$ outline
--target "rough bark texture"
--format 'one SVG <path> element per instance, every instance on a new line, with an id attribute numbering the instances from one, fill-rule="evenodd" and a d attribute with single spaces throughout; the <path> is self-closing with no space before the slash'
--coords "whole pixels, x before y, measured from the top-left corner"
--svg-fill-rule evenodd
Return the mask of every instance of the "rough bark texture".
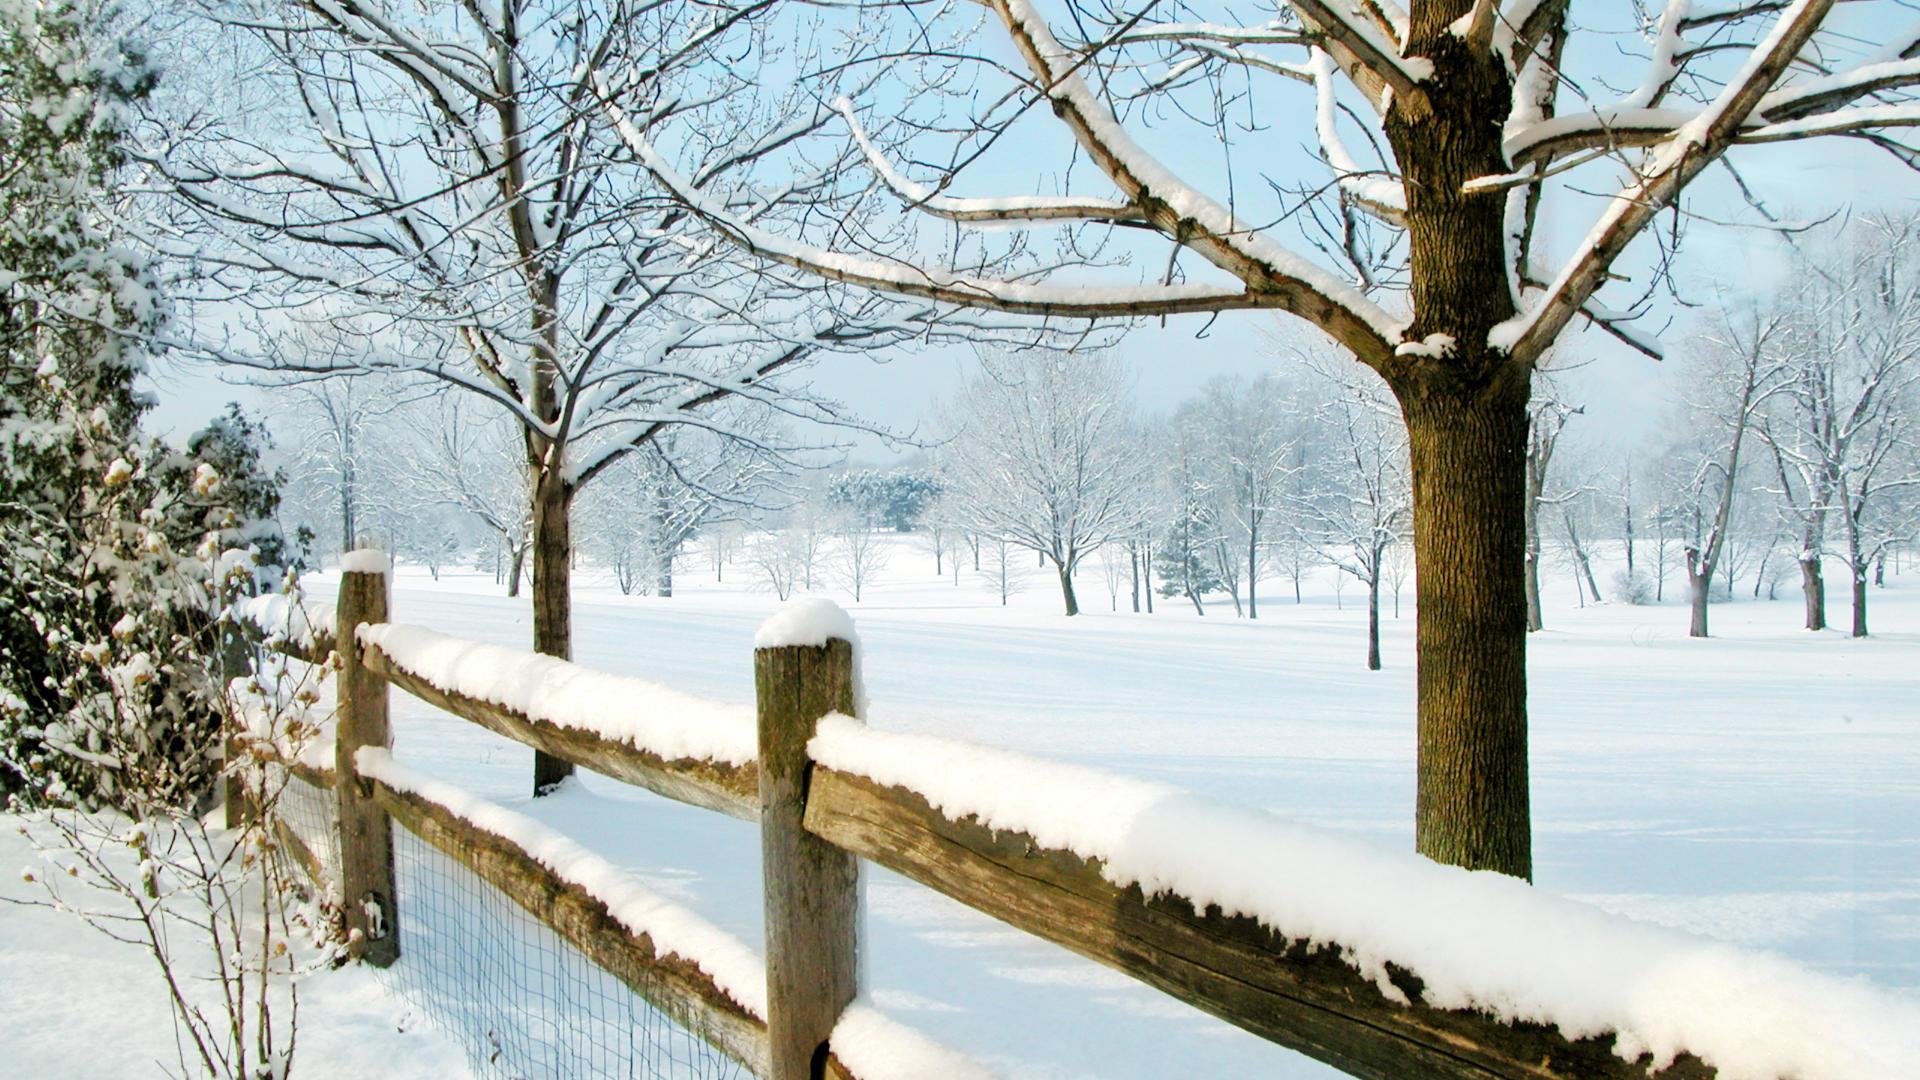
<path id="1" fill-rule="evenodd" d="M 561 659 L 571 659 L 571 556 L 570 515 L 572 492 L 555 476 L 549 476 L 536 486 L 533 520 L 533 607 L 534 651 Z M 571 762 L 535 750 L 534 794 L 544 793 L 570 776 L 575 769 Z"/>
<path id="2" fill-rule="evenodd" d="M 1531 877 L 1525 669 L 1524 526 L 1519 510 L 1525 487 L 1526 378 L 1510 373 L 1481 386 L 1465 387 L 1429 377 L 1423 386 L 1398 387 L 1408 427 L 1413 480 L 1416 563 L 1419 715 L 1416 832 L 1418 851 L 1437 861 Z"/>
<path id="3" fill-rule="evenodd" d="M 1419 752 L 1416 821 L 1417 850 L 1437 861 L 1530 877 L 1524 590 L 1528 365 L 1486 345 L 1489 330 L 1513 314 L 1503 235 L 1503 199 L 1466 194 L 1466 181 L 1507 171 L 1500 134 L 1511 103 L 1510 80 L 1501 62 L 1448 29 L 1473 6 L 1470 0 L 1435 0 L 1414 6 L 1406 53 L 1430 58 L 1435 74 L 1417 100 L 1396 99 L 1384 128 L 1404 173 L 1414 323 L 1406 336 L 1417 341 L 1445 333 L 1456 343 L 1445 357 L 1390 357 L 1381 367 L 1407 421 L 1413 479 L 1418 631 Z"/>
<path id="4" fill-rule="evenodd" d="M 362 746 L 387 747 L 391 745 L 386 681 L 363 664 L 354 643 L 357 626 L 388 621 L 387 580 L 384 573 L 344 572 L 338 598 L 336 639 L 342 663 L 337 682 L 337 732 L 335 742 L 335 786 L 341 857 L 338 903 L 347 939 L 348 955 L 382 968 L 399 958 L 390 818 L 372 798 L 372 791 L 358 773 L 354 755 Z"/>
<path id="5" fill-rule="evenodd" d="M 1697 638 L 1709 637 L 1709 621 L 1708 614 L 1711 579 L 1711 567 L 1704 572 L 1694 569 L 1695 560 L 1690 549 L 1688 574 L 1690 610 L 1689 636 Z"/>
<path id="6" fill-rule="evenodd" d="M 835 637 L 824 646 L 761 647 L 754 652 L 758 709 L 760 806 L 767 969 L 769 1080 L 812 1080 L 824 1066 L 829 1035 L 858 990 L 858 858 L 805 831 L 810 763 L 806 748 L 820 717 L 833 712 L 851 715 L 855 709 L 851 644 Z"/>

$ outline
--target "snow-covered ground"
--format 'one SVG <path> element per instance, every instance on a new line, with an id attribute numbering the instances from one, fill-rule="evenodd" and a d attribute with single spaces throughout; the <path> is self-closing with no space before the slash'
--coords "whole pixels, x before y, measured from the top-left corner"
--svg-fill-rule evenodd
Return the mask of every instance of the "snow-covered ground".
<path id="1" fill-rule="evenodd" d="M 7 988 L 0 1016 L 0 1075 L 28 1080 L 114 1080 L 180 1074 L 171 1012 L 160 968 L 143 949 L 111 940 L 72 914 L 0 903 L 0 987 Z M 300 977 L 293 1076 L 453 1078 L 467 1075 L 458 1047 L 424 1018 L 391 997 L 368 969 L 316 970 Z M 40 850 L 20 828 L 22 818 L 0 814 L 0 897 L 36 901 L 46 894 L 23 880 L 20 871 L 48 872 Z M 220 1016 L 211 992 L 211 958 L 177 925 L 170 938 L 188 994 Z M 65 895 L 107 914 L 131 912 L 131 907 L 71 882 Z M 55 834 L 39 826 L 42 843 L 53 843 Z M 276 1014 L 283 1025 L 289 1015 L 283 1003 Z"/>
<path id="2" fill-rule="evenodd" d="M 1684 607 L 1575 606 L 1564 575 L 1547 582 L 1548 630 L 1531 639 L 1536 882 L 1618 913 L 1784 954 L 1809 966 L 1905 995 L 1920 994 L 1920 571 L 1873 590 L 1873 639 L 1800 632 L 1799 596 L 1715 605 L 1712 640 L 1688 640 Z M 930 733 L 1090 764 L 1191 789 L 1400 851 L 1411 847 L 1414 755 L 1411 585 L 1402 619 L 1384 615 L 1385 672 L 1365 671 L 1364 593 L 1349 582 L 1338 607 L 1330 576 L 1310 580 L 1303 605 L 1281 581 L 1267 581 L 1259 621 L 1236 620 L 1224 600 L 1199 619 L 1184 600 L 1161 600 L 1154 616 L 1113 613 L 1097 565 L 1081 575 L 1082 618 L 1063 619 L 1051 575 L 1035 571 L 1007 608 L 980 578 L 934 578 L 931 554 L 907 536 L 893 539 L 888 569 L 857 605 L 838 592 L 858 623 L 873 726 Z M 879 870 L 868 876 L 865 984 L 881 1008 L 1011 1075 L 1049 1077 L 1162 1075 L 1320 1077 L 1329 1071 Z M 755 946 L 760 940 L 757 838 L 751 826 L 588 776 L 552 799 L 527 800 L 532 753 L 396 694 L 396 756 L 410 766 L 533 814 Z M 575 656 L 581 663 L 732 703 L 750 703 L 753 632 L 775 602 L 740 560 L 719 584 L 699 555 L 682 564 L 675 598 L 625 597 L 588 575 L 576 598 Z M 393 618 L 463 636 L 523 647 L 530 635 L 526 602 L 503 598 L 489 576 L 444 575 L 439 583 L 404 568 L 397 577 Z M 0 910 L 0 961 L 12 966 L 37 932 Z M 306 1075 L 357 1074 L 344 1057 L 338 1066 L 302 1033 Z M 26 1075 L 107 1075 L 75 1057 L 71 1067 Z M 367 1006 L 390 1033 L 401 1006 Z M 73 1014 L 41 1014 L 39 1029 L 65 1029 Z M 149 1026 L 164 1040 L 164 1014 L 154 1010 Z M 1829 614 L 1845 625 L 1844 595 Z"/>

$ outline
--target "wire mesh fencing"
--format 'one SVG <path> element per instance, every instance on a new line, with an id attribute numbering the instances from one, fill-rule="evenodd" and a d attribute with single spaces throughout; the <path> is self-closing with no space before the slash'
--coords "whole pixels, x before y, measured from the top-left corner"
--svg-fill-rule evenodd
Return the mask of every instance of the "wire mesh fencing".
<path id="1" fill-rule="evenodd" d="M 326 874 L 337 875 L 340 857 L 335 794 L 331 789 L 319 787 L 284 771 L 275 770 L 268 778 L 269 785 L 278 785 L 273 810 L 276 817 L 316 859 Z M 315 882 L 315 886 L 323 886 L 324 882 Z"/>
<path id="2" fill-rule="evenodd" d="M 731 1080 L 752 1075 L 705 1040 L 665 1015 L 457 860 L 396 825 L 394 851 L 401 938 L 401 961 L 383 975 L 391 988 L 460 1042 L 476 1075 L 505 1078 L 633 1078 L 637 1080 Z"/>

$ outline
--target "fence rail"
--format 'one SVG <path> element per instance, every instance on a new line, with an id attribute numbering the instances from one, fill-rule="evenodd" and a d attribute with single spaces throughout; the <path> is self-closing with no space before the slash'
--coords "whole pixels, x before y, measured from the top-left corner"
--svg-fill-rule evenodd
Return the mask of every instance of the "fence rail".
<path id="1" fill-rule="evenodd" d="M 349 572 L 336 639 L 284 640 L 273 646 L 301 659 L 324 663 L 338 641 L 354 649 L 344 664 L 489 730 L 568 761 L 698 807 L 761 823 L 766 857 L 768 1018 L 741 1007 L 705 971 L 622 926 L 601 899 L 556 874 L 521 846 L 424 798 L 353 770 L 344 753 L 337 773 L 294 763 L 298 776 L 342 793 L 342 806 L 371 807 L 465 864 L 659 1008 L 756 1073 L 779 1080 L 854 1075 L 825 1045 L 839 1011 L 854 994 L 853 859 L 867 859 L 1011 925 L 1083 955 L 1260 1036 L 1360 1077 L 1390 1080 L 1481 1078 L 1613 1080 L 1653 1075 L 1666 1080 L 1713 1078 L 1715 1069 L 1685 1052 L 1654 1073 L 1651 1056 L 1617 1057 L 1613 1034 L 1570 1040 L 1548 1025 L 1506 1022 L 1477 1010 L 1425 1005 L 1421 980 L 1404 969 L 1387 968 L 1400 1000 L 1342 958 L 1341 944 L 1285 938 L 1254 919 L 1110 883 L 1098 861 L 1040 843 L 1032 836 L 944 813 L 920 794 L 806 760 L 807 743 L 823 714 L 851 711 L 852 649 L 844 640 L 755 650 L 761 757 L 746 766 L 702 759 L 671 759 L 599 734 L 556 724 L 436 684 L 399 657 L 353 634 L 352 614 L 372 606 L 350 595 L 385 578 Z M 289 844 L 297 860 L 314 862 L 302 845 Z M 364 694 L 343 702 L 345 709 L 363 708 Z M 361 730 L 343 717 L 342 731 Z"/>

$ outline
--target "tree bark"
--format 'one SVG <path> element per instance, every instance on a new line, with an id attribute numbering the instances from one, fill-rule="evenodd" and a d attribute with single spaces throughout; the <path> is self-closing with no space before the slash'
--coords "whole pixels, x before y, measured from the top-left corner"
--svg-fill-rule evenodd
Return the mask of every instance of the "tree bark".
<path id="1" fill-rule="evenodd" d="M 1368 670 L 1373 671 L 1381 670 L 1379 600 L 1380 575 L 1377 568 L 1371 573 L 1369 581 L 1368 644 Z"/>
<path id="2" fill-rule="evenodd" d="M 507 597 L 512 598 L 519 597 L 524 571 L 528 544 L 524 543 L 510 546 L 511 554 L 507 587 Z"/>
<path id="3" fill-rule="evenodd" d="M 564 660 L 571 659 L 571 560 L 570 511 L 573 492 L 553 470 L 539 480 L 534 489 L 532 586 L 534 651 Z M 534 785 L 536 795 L 549 790 L 574 772 L 572 763 L 536 750 Z"/>
<path id="4" fill-rule="evenodd" d="M 1074 589 L 1070 567 L 1064 562 L 1058 562 L 1059 576 L 1065 607 L 1065 615 L 1074 617 L 1080 613 Z"/>
<path id="5" fill-rule="evenodd" d="M 1256 525 L 1249 529 L 1247 560 L 1247 618 L 1257 620 L 1257 585 L 1259 564 L 1258 553 L 1258 529 Z"/>
<path id="6" fill-rule="evenodd" d="M 1139 552 L 1133 544 L 1128 544 L 1130 563 L 1132 611 L 1138 614 L 1141 610 L 1141 598 L 1139 556 Z"/>
<path id="7" fill-rule="evenodd" d="M 1689 637 L 1704 638 L 1709 637 L 1708 616 L 1708 606 L 1711 577 L 1710 567 L 1706 573 L 1697 572 L 1693 565 L 1694 559 L 1690 550 L 1689 566 L 1687 571 L 1689 587 L 1690 611 Z"/>
<path id="8" fill-rule="evenodd" d="M 1526 692 L 1525 526 L 1521 511 L 1526 493 L 1527 373 L 1505 367 L 1476 386 L 1456 376 L 1451 361 L 1394 381 L 1408 429 L 1413 481 L 1418 657 L 1418 761 L 1416 849 L 1436 861 L 1531 878 L 1531 854 Z"/>

